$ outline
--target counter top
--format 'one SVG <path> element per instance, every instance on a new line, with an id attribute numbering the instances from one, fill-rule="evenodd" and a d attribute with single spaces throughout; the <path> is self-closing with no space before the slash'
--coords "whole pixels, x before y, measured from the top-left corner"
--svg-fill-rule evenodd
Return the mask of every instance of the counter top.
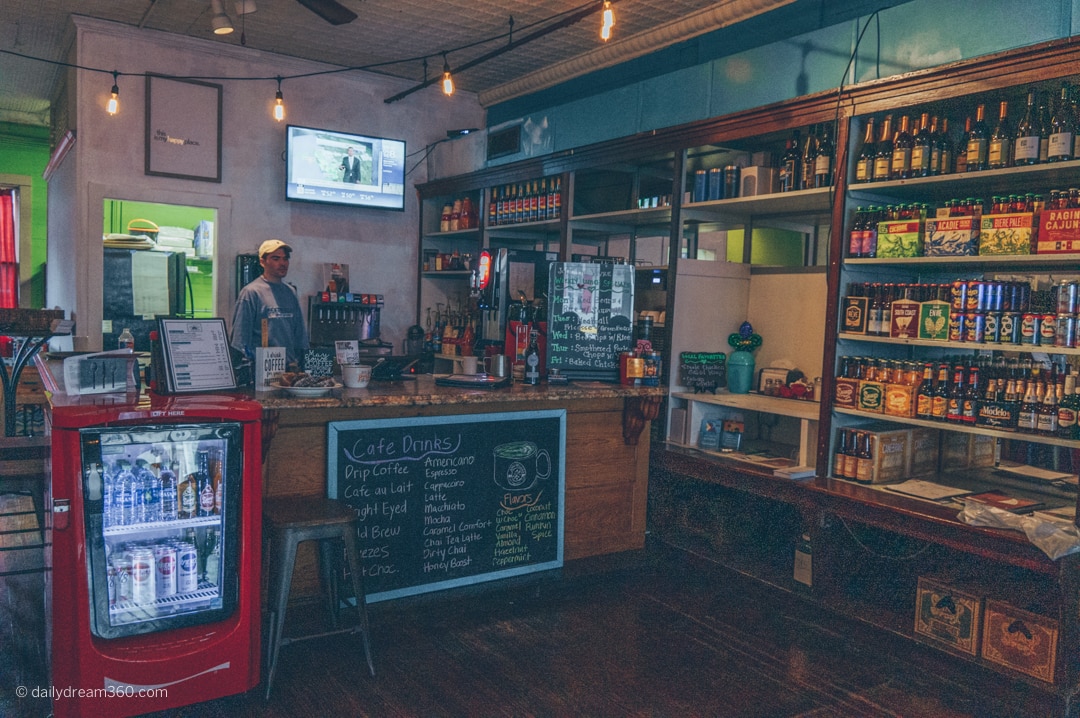
<path id="1" fill-rule="evenodd" d="M 276 410 L 347 407 L 395 407 L 473 404 L 495 404 L 537 400 L 546 401 L 655 397 L 660 398 L 667 394 L 664 387 L 630 387 L 617 384 L 588 381 L 553 386 L 546 384 L 535 386 L 514 383 L 507 387 L 495 389 L 474 389 L 437 386 L 432 375 L 422 375 L 412 379 L 390 382 L 374 382 L 364 389 L 339 388 L 331 390 L 329 396 L 314 398 L 301 398 L 290 396 L 281 390 L 254 393 L 253 397 L 267 409 Z"/>

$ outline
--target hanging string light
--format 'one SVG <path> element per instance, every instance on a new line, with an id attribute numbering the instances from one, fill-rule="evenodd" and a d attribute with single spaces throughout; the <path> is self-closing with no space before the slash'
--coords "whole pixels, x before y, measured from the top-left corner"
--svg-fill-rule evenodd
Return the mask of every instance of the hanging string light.
<path id="1" fill-rule="evenodd" d="M 454 91 L 454 84 L 449 65 L 446 57 L 446 53 L 443 53 L 444 63 L 442 83 L 443 93 L 448 96 L 452 96 Z"/>
<path id="2" fill-rule="evenodd" d="M 606 42 L 611 38 L 612 30 L 615 23 L 614 12 L 612 7 L 611 0 L 603 0 L 602 25 L 600 35 L 601 39 Z"/>
<path id="3" fill-rule="evenodd" d="M 274 119 L 280 123 L 285 117 L 285 109 L 283 103 L 283 97 L 281 89 L 282 76 L 276 77 L 277 83 L 277 91 L 275 97 L 275 104 L 273 110 Z"/>
<path id="4" fill-rule="evenodd" d="M 111 96 L 107 103 L 106 110 L 112 116 L 116 115 L 119 109 L 118 92 L 118 86 L 117 81 L 119 72 L 114 70 L 112 73 L 113 77 L 113 84 L 111 90 Z"/>

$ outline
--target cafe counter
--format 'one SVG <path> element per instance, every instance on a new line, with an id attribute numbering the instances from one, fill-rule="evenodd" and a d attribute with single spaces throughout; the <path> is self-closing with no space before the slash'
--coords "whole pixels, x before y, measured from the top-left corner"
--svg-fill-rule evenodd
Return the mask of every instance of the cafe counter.
<path id="1" fill-rule="evenodd" d="M 639 548 L 644 546 L 649 452 L 649 422 L 655 418 L 666 390 L 659 387 L 637 388 L 598 382 L 576 382 L 563 386 L 517 384 L 497 389 L 468 389 L 438 386 L 429 375 L 393 382 L 374 382 L 364 389 L 339 388 L 320 398 L 297 398 L 280 390 L 254 393 L 264 408 L 264 496 L 327 494 L 328 422 L 419 417 L 455 417 L 502 412 L 523 412 L 566 409 L 564 553 L 567 560 Z"/>

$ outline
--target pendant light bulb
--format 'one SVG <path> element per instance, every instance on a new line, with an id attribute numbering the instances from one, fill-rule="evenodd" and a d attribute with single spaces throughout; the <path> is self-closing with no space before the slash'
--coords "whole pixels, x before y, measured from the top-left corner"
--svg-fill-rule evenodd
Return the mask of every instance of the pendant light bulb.
<path id="1" fill-rule="evenodd" d="M 275 97 L 275 104 L 273 110 L 274 119 L 280 123 L 285 117 L 285 109 L 283 103 L 283 95 L 281 89 L 281 79 L 283 78 L 277 77 L 278 87 Z"/>
<path id="2" fill-rule="evenodd" d="M 602 19 L 602 25 L 600 35 L 602 40 L 606 42 L 611 38 L 612 30 L 615 23 L 614 12 L 611 4 L 611 0 L 604 0 L 603 4 Z"/>
<path id="3" fill-rule="evenodd" d="M 211 23 L 214 34 L 221 35 L 233 33 L 234 29 L 229 18 L 226 14 L 223 7 L 222 0 L 211 0 L 211 9 L 213 14 Z"/>
<path id="4" fill-rule="evenodd" d="M 110 116 L 115 116 L 118 112 L 119 108 L 118 93 L 118 87 L 117 83 L 118 71 L 113 71 L 113 84 L 111 88 L 111 96 L 107 103 L 106 109 Z"/>
<path id="5" fill-rule="evenodd" d="M 443 71 L 442 86 L 444 94 L 451 97 L 455 88 L 449 65 L 444 54 L 444 66 Z"/>

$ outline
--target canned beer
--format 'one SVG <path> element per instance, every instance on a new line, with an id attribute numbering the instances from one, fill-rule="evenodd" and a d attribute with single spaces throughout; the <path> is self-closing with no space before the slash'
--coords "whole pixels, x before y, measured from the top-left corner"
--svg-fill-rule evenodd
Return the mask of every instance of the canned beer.
<path id="1" fill-rule="evenodd" d="M 151 605 L 156 601 L 154 554 L 152 550 L 147 548 L 135 548 L 130 552 L 131 558 L 131 601 L 137 605 Z"/>
<path id="2" fill-rule="evenodd" d="M 185 542 L 178 545 L 177 550 L 177 592 L 182 594 L 198 591 L 198 563 L 196 547 L 192 544 Z"/>
<path id="3" fill-rule="evenodd" d="M 966 314 L 962 312 L 950 312 L 949 337 L 949 341 L 958 342 L 962 342 L 966 340 Z"/>
<path id="4" fill-rule="evenodd" d="M 951 283 L 951 308 L 952 312 L 966 312 L 967 306 L 967 299 L 968 285 L 966 281 L 960 280 L 956 280 Z"/>
<path id="5" fill-rule="evenodd" d="M 1042 321 L 1042 314 L 1022 314 L 1020 329 L 1020 343 L 1027 345 L 1039 345 L 1041 333 L 1040 328 Z"/>
<path id="6" fill-rule="evenodd" d="M 965 331 L 965 341 L 976 343 L 983 343 L 985 339 L 986 315 L 979 313 L 967 313 L 965 319 L 966 324 Z"/>
<path id="7" fill-rule="evenodd" d="M 1077 346 L 1077 316 L 1060 314 L 1057 317 L 1054 345 L 1058 347 L 1062 347 L 1071 348 Z"/>
<path id="8" fill-rule="evenodd" d="M 172 596 L 177 593 L 177 552 L 175 548 L 167 544 L 157 545 L 153 550 L 155 559 L 156 577 L 155 589 L 157 598 Z"/>
<path id="9" fill-rule="evenodd" d="M 1058 315 L 1074 315 L 1080 312 L 1080 284 L 1075 281 L 1064 280 L 1057 285 L 1057 293 L 1056 310 Z"/>
<path id="10" fill-rule="evenodd" d="M 965 305 L 966 312 L 986 312 L 986 294 L 987 284 L 979 280 L 967 281 L 967 291 Z"/>
<path id="11" fill-rule="evenodd" d="M 1040 338 L 1038 344 L 1045 346 L 1054 346 L 1056 342 L 1057 315 L 1053 314 L 1044 314 L 1041 318 L 1039 329 Z"/>
<path id="12" fill-rule="evenodd" d="M 985 320 L 985 332 L 984 341 L 987 343 L 999 343 L 1001 340 L 1001 324 L 1002 314 L 999 310 L 987 313 Z"/>
<path id="13" fill-rule="evenodd" d="M 1016 345 L 1022 343 L 1020 338 L 1022 319 L 1021 314 L 1017 312 L 1004 312 L 1001 318 L 1000 343 Z"/>

